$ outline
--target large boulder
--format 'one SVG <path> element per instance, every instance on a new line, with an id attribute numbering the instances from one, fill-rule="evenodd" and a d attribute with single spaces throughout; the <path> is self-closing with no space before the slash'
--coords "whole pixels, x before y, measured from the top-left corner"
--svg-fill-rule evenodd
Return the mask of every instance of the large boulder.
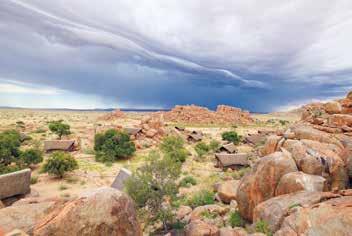
<path id="1" fill-rule="evenodd" d="M 324 103 L 324 108 L 327 113 L 332 114 L 336 114 L 341 113 L 342 109 L 342 107 L 340 103 L 335 101 L 331 101 L 333 102 L 329 102 L 325 104 Z"/>
<path id="2" fill-rule="evenodd" d="M 195 220 L 197 221 L 192 221 L 190 224 L 185 227 L 185 236 L 220 236 L 219 230 L 217 226 L 206 223 L 200 220 Z"/>
<path id="3" fill-rule="evenodd" d="M 323 177 L 315 175 L 312 175 L 306 174 L 302 172 L 290 172 L 292 173 L 288 173 L 281 178 L 279 183 L 276 189 L 275 195 L 277 196 L 300 191 L 313 191 L 322 192 L 324 189 L 326 182 L 326 181 Z"/>
<path id="4" fill-rule="evenodd" d="M 247 236 L 248 234 L 243 228 L 237 227 L 233 228 L 229 227 L 223 227 L 225 228 L 221 228 L 219 232 L 220 232 L 220 235 L 218 236 Z"/>
<path id="5" fill-rule="evenodd" d="M 281 152 L 276 152 L 260 159 L 260 160 L 248 174 L 242 178 L 238 188 L 236 198 L 241 216 L 248 220 L 252 221 L 252 215 L 254 207 L 260 203 L 274 196 L 275 194 L 275 190 L 282 176 L 288 173 L 298 171 L 295 162 L 292 158 L 291 154 L 284 150 Z"/>
<path id="6" fill-rule="evenodd" d="M 232 200 L 236 200 L 236 195 L 238 186 L 240 181 L 238 180 L 230 180 L 219 184 L 217 191 L 219 197 L 222 202 L 229 204 Z"/>
<path id="7" fill-rule="evenodd" d="M 285 218 L 281 226 L 281 229 L 275 233 L 275 236 L 280 236 L 293 235 L 297 236 L 302 235 L 317 235 L 321 236 L 340 235 L 351 235 L 352 229 L 352 196 L 346 196 L 344 197 L 336 198 L 308 207 L 299 208 L 291 214 Z"/>
<path id="8" fill-rule="evenodd" d="M 68 203 L 61 209 L 54 211 L 35 225 L 34 235 L 39 236 L 49 235 L 54 236 L 77 235 L 127 235 L 136 236 L 141 235 L 140 227 L 137 221 L 136 212 L 132 200 L 125 194 L 119 191 L 109 187 L 104 187 L 82 194 L 79 198 Z"/>
<path id="9" fill-rule="evenodd" d="M 267 222 L 270 229 L 273 232 L 277 231 L 280 227 L 285 217 L 289 212 L 292 208 L 303 206 L 309 206 L 330 198 L 337 197 L 338 195 L 327 192 L 310 192 L 304 191 L 300 192 L 278 196 L 270 199 L 257 205 L 253 213 L 253 221 L 256 222 L 261 220 Z"/>
<path id="10" fill-rule="evenodd" d="M 36 223 L 42 218 L 58 207 L 62 206 L 63 202 L 57 202 L 53 200 L 47 200 L 28 204 L 18 204 L 4 208 L 0 210 L 0 226 L 5 232 L 9 232 L 16 229 L 19 229 L 27 233 L 31 233 Z"/>

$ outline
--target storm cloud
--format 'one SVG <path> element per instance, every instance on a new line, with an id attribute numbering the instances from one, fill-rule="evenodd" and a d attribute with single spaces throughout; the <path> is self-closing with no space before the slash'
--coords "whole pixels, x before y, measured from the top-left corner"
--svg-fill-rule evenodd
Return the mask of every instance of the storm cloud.
<path id="1" fill-rule="evenodd" d="M 352 88 L 352 2 L 348 0 L 323 0 L 318 2 L 312 0 L 280 1 L 276 0 L 264 1 L 245 0 L 241 1 L 181 0 L 161 1 L 103 0 L 99 1 L 69 0 L 44 1 L 40 0 L 7 0 L 0 2 L 0 106 L 59 107 L 84 108 L 120 106 L 124 107 L 168 108 L 176 104 L 198 104 L 213 108 L 218 104 L 228 104 L 256 111 L 270 111 L 314 100 L 333 98 L 343 95 Z"/>

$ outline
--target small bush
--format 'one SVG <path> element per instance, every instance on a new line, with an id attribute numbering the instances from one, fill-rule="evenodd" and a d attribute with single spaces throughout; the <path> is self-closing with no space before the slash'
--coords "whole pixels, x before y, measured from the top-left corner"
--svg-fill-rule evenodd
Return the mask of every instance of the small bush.
<path id="1" fill-rule="evenodd" d="M 272 232 L 270 231 L 268 223 L 263 220 L 260 220 L 256 222 L 255 227 L 256 232 L 262 233 L 266 235 L 271 236 L 272 234 Z"/>
<path id="2" fill-rule="evenodd" d="M 200 142 L 196 144 L 195 149 L 195 150 L 199 157 L 201 157 L 205 155 L 209 152 L 210 148 L 209 147 L 206 143 L 202 142 Z"/>
<path id="3" fill-rule="evenodd" d="M 62 137 L 62 136 L 71 134 L 70 129 L 70 125 L 63 123 L 62 119 L 57 121 L 51 121 L 48 126 L 50 130 L 51 131 L 56 134 L 58 135 L 59 139 L 63 138 Z"/>
<path id="4" fill-rule="evenodd" d="M 214 204 L 215 201 L 214 200 L 215 195 L 213 192 L 206 190 L 201 190 L 193 195 L 191 198 L 189 198 L 187 202 L 189 206 L 190 206 L 193 208 L 200 206 L 212 204 Z"/>
<path id="5" fill-rule="evenodd" d="M 183 139 L 177 136 L 167 136 L 169 137 L 165 137 L 160 145 L 160 148 L 164 155 L 164 156 L 169 158 L 175 161 L 180 162 L 184 162 L 186 159 L 188 155 L 188 151 L 184 148 L 184 143 Z"/>
<path id="6" fill-rule="evenodd" d="M 20 152 L 19 148 L 21 144 L 21 139 L 20 135 L 17 131 L 13 130 L 8 130 L 10 131 L 5 131 L 1 133 L 0 134 L 0 165 L 3 165 L 4 167 L 9 165 L 13 162 L 19 161 L 18 160 L 18 158 L 20 154 Z"/>
<path id="7" fill-rule="evenodd" d="M 244 227 L 245 223 L 244 219 L 243 219 L 238 211 L 235 211 L 230 213 L 229 223 L 231 226 L 232 227 Z"/>
<path id="8" fill-rule="evenodd" d="M 65 185 L 60 185 L 59 188 L 60 191 L 66 190 L 69 188 Z"/>
<path id="9" fill-rule="evenodd" d="M 219 142 L 215 140 L 211 140 L 209 144 L 209 149 L 214 152 L 219 149 L 220 145 L 220 143 Z"/>
<path id="10" fill-rule="evenodd" d="M 96 152 L 96 161 L 107 163 L 112 163 L 119 159 L 126 158 L 132 156 L 136 150 L 134 143 L 130 139 L 129 135 L 123 132 L 121 132 L 111 129 L 104 133 L 100 133 L 95 135 L 95 144 L 94 149 Z"/>
<path id="11" fill-rule="evenodd" d="M 44 164 L 43 167 L 43 172 L 46 173 L 57 176 L 57 177 L 62 178 L 66 172 L 69 172 L 78 169 L 78 164 L 76 161 L 70 154 L 62 152 L 54 152 Z"/>
<path id="12" fill-rule="evenodd" d="M 196 179 L 194 177 L 190 176 L 187 176 L 185 177 L 180 181 L 179 186 L 182 187 L 189 187 L 193 185 L 196 185 L 197 183 Z"/>
<path id="13" fill-rule="evenodd" d="M 241 139 L 241 137 L 234 131 L 228 131 L 223 133 L 222 134 L 222 139 L 233 143 L 236 145 L 240 143 Z"/>
<path id="14" fill-rule="evenodd" d="M 21 151 L 20 158 L 27 166 L 34 164 L 38 164 L 42 162 L 43 161 L 43 157 L 42 152 L 38 149 L 33 148 L 31 149 L 26 150 L 22 152 Z"/>

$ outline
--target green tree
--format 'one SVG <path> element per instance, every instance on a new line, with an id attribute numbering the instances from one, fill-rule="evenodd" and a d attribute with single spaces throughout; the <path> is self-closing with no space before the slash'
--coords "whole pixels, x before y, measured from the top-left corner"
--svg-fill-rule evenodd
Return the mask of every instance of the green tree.
<path id="1" fill-rule="evenodd" d="M 69 153 L 61 152 L 54 152 L 46 161 L 43 166 L 43 172 L 53 175 L 54 175 L 60 178 L 64 178 L 63 177 L 66 172 L 74 171 L 72 170 L 78 169 L 78 164 L 74 158 Z"/>
<path id="2" fill-rule="evenodd" d="M 241 139 L 241 137 L 236 133 L 238 132 L 232 131 L 228 131 L 223 133 L 222 134 L 222 139 L 233 143 L 236 145 L 240 143 Z"/>
<path id="3" fill-rule="evenodd" d="M 169 202 L 176 198 L 178 190 L 177 179 L 179 178 L 181 171 L 181 164 L 167 157 L 161 158 L 160 154 L 154 151 L 150 153 L 147 159 L 147 163 L 143 166 L 137 169 L 129 179 L 125 183 L 125 185 L 127 192 L 135 202 L 139 208 L 147 210 L 149 214 L 149 221 L 160 220 L 163 224 L 165 230 L 167 230 L 168 224 L 172 222 L 173 216 L 171 209 L 171 204 L 166 204 L 168 199 Z"/>
<path id="4" fill-rule="evenodd" d="M 175 161 L 182 162 L 184 162 L 186 159 L 188 155 L 188 151 L 184 148 L 184 142 L 182 138 L 177 136 L 169 136 L 165 137 L 160 145 L 160 148 L 164 155 L 169 158 Z"/>
<path id="5" fill-rule="evenodd" d="M 62 137 L 62 136 L 71 134 L 70 129 L 70 125 L 63 123 L 62 119 L 57 121 L 53 121 L 49 122 L 49 126 L 50 131 L 58 135 L 59 139 L 63 138 Z"/>
<path id="6" fill-rule="evenodd" d="M 43 155 L 41 151 L 38 149 L 33 148 L 26 150 L 22 152 L 21 151 L 20 157 L 21 161 L 23 161 L 25 165 L 29 166 L 29 165 L 33 164 L 37 164 L 43 161 Z"/>
<path id="7" fill-rule="evenodd" d="M 13 162 L 16 162 L 18 157 L 19 157 L 20 152 L 19 148 L 21 144 L 20 139 L 20 135 L 17 131 L 13 130 L 8 130 L 10 131 L 5 131 L 1 133 L 0 134 L 0 165 L 4 166 L 4 167 L 9 165 Z"/>
<path id="8" fill-rule="evenodd" d="M 123 132 L 118 131 L 111 129 L 104 133 L 100 133 L 95 135 L 95 144 L 94 149 L 96 152 L 96 160 L 100 162 L 113 162 L 119 159 L 126 158 L 132 156 L 136 150 L 134 143 L 130 139 L 129 135 Z"/>

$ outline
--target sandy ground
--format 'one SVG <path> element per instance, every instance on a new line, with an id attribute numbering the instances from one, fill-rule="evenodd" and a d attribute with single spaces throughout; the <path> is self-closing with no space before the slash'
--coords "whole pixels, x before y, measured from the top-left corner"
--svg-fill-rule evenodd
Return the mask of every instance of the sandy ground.
<path id="1" fill-rule="evenodd" d="M 149 114 L 145 113 L 127 113 L 126 117 L 121 119 L 110 121 L 98 119 L 106 113 L 100 112 L 55 111 L 41 110 L 13 109 L 0 109 L 0 131 L 11 129 L 16 129 L 30 135 L 33 139 L 28 142 L 27 146 L 35 146 L 42 147 L 44 140 L 53 139 L 57 137 L 48 130 L 47 123 L 52 120 L 62 119 L 71 126 L 72 135 L 67 138 L 72 138 L 77 139 L 81 146 L 80 150 L 72 153 L 79 163 L 79 169 L 69 174 L 63 179 L 57 179 L 45 174 L 40 173 L 40 165 L 33 170 L 32 176 L 38 178 L 37 182 L 30 187 L 42 197 L 53 197 L 58 196 L 73 197 L 78 195 L 82 191 L 87 190 L 101 186 L 109 186 L 113 181 L 120 168 L 124 167 L 133 170 L 144 163 L 144 158 L 150 149 L 138 150 L 132 159 L 115 162 L 112 166 L 107 166 L 94 160 L 93 148 L 94 134 L 99 131 L 110 127 L 123 126 L 132 126 L 139 123 L 142 117 Z M 293 114 L 279 113 L 281 114 L 254 114 L 253 116 L 257 121 L 251 125 L 243 125 L 235 127 L 227 126 L 200 126 L 196 124 L 189 126 L 184 126 L 190 130 L 200 130 L 206 135 L 204 141 L 209 142 L 212 138 L 221 141 L 221 133 L 228 130 L 236 130 L 240 135 L 244 135 L 248 133 L 255 133 L 259 130 L 272 130 L 285 128 L 280 124 L 279 120 L 285 120 L 291 123 L 296 121 L 299 117 Z M 192 154 L 183 166 L 183 170 L 184 176 L 188 175 L 192 175 L 197 179 L 199 184 L 193 188 L 183 190 L 185 193 L 192 192 L 196 189 L 207 188 L 227 174 L 214 167 L 214 158 L 212 154 L 199 161 L 196 156 L 193 148 L 195 144 L 187 144 L 187 148 Z M 250 152 L 253 147 L 246 145 L 240 145 L 238 148 L 240 152 Z M 22 121 L 25 125 L 20 125 Z M 46 153 L 45 158 L 49 157 Z"/>

